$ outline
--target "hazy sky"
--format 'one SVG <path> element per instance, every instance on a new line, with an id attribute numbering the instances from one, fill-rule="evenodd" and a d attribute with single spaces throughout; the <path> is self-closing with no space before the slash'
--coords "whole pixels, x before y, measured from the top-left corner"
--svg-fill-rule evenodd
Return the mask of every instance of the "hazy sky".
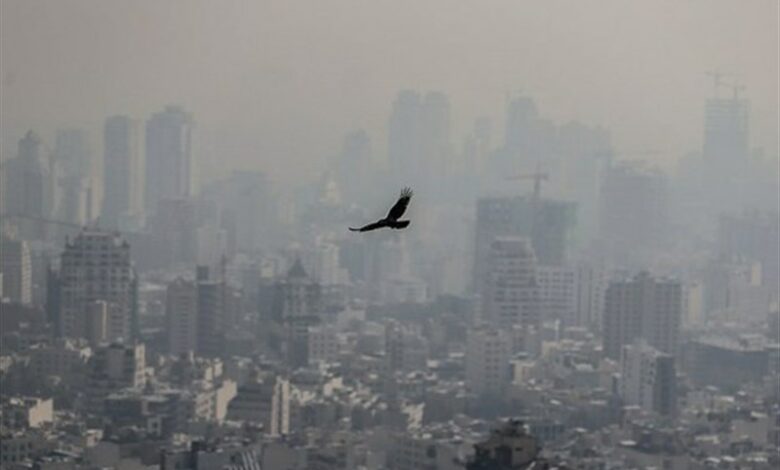
<path id="1" fill-rule="evenodd" d="M 715 69 L 738 73 L 752 101 L 752 143 L 776 154 L 778 147 L 778 0 L 515 1 L 403 0 L 300 1 L 282 0 L 230 1 L 173 0 L 169 1 L 0 0 L 2 7 L 2 148 L 7 154 L 26 128 L 37 128 L 49 142 L 56 127 L 88 126 L 97 140 L 104 116 L 123 112 L 142 118 L 172 102 L 188 107 L 230 164 L 265 169 L 278 176 L 314 175 L 349 130 L 364 126 L 371 134 L 376 152 L 385 155 L 384 129 L 393 98 L 400 88 L 436 89 L 450 94 L 455 131 L 467 129 L 477 115 L 492 115 L 501 130 L 506 92 L 520 89 L 534 97 L 544 113 L 559 121 L 573 119 L 610 128 L 617 147 L 627 152 L 653 148 L 675 156 L 701 147 L 703 100 L 712 93 L 712 82 L 704 72 Z"/>

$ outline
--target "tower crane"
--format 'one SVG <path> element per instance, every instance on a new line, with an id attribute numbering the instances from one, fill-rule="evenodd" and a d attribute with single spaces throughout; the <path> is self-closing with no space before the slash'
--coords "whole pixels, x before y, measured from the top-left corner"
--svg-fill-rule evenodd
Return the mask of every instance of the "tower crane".
<path id="1" fill-rule="evenodd" d="M 522 174 L 512 176 L 505 178 L 508 180 L 520 180 L 533 179 L 534 183 L 533 196 L 534 202 L 539 201 L 541 194 L 541 181 L 549 181 L 550 175 L 546 172 L 542 172 L 540 166 L 541 165 L 537 165 L 537 169 L 534 173 Z"/>

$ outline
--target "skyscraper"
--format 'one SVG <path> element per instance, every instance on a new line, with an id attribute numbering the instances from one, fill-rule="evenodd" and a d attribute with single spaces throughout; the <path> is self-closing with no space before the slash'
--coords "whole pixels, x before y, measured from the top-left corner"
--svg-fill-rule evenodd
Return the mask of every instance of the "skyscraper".
<path id="1" fill-rule="evenodd" d="M 565 326 L 580 326 L 577 316 L 577 271 L 574 267 L 562 266 L 548 266 L 542 265 L 536 267 L 536 276 L 540 300 L 540 315 L 545 320 L 558 320 Z"/>
<path id="2" fill-rule="evenodd" d="M 40 218 L 50 217 L 54 202 L 54 188 L 51 169 L 49 163 L 43 154 L 43 147 L 41 139 L 33 131 L 29 131 L 19 142 L 18 156 L 5 162 L 5 177 L 2 185 L 3 209 L 5 214 L 26 216 L 28 219 L 18 219 L 19 236 L 26 240 L 39 240 L 46 237 L 46 226 Z"/>
<path id="3" fill-rule="evenodd" d="M 705 107 L 704 136 L 703 151 L 704 157 L 712 164 L 720 169 L 737 168 L 746 161 L 749 155 L 749 114 L 750 108 L 748 100 L 735 96 L 731 98 L 712 98 L 707 100 Z"/>
<path id="4" fill-rule="evenodd" d="M 228 324 L 225 310 L 227 293 L 224 281 L 210 279 L 208 267 L 198 266 L 196 275 L 197 291 L 197 351 L 199 355 L 206 357 L 221 357 L 225 350 L 226 331 Z"/>
<path id="5" fill-rule="evenodd" d="M 369 192 L 373 168 L 371 142 L 367 133 L 363 129 L 349 133 L 344 139 L 342 150 L 338 163 L 338 184 L 348 202 L 354 202 L 361 201 Z"/>
<path id="6" fill-rule="evenodd" d="M 392 179 L 406 185 L 419 186 L 444 173 L 450 150 L 450 104 L 446 95 L 439 92 L 429 92 L 422 96 L 416 91 L 404 90 L 399 93 L 394 103 L 388 126 L 388 162 Z"/>
<path id="7" fill-rule="evenodd" d="M 520 96 L 513 99 L 508 103 L 507 108 L 504 145 L 494 156 L 492 163 L 494 172 L 502 177 L 523 171 L 530 171 L 540 162 L 554 155 L 556 143 L 556 127 L 554 123 L 541 117 L 534 101 L 529 97 Z"/>
<path id="8" fill-rule="evenodd" d="M 84 230 L 71 241 L 67 243 L 61 257 L 59 296 L 60 294 L 59 332 L 64 337 L 83 338 L 87 336 L 86 314 L 90 304 L 95 301 L 106 301 L 108 311 L 106 339 L 110 342 L 131 340 L 133 336 L 135 283 L 133 270 L 130 259 L 130 246 L 117 233 Z"/>
<path id="9" fill-rule="evenodd" d="M 166 300 L 166 328 L 168 339 L 168 352 L 173 355 L 179 355 L 196 351 L 198 336 L 197 324 L 198 320 L 198 297 L 195 283 L 182 279 L 177 279 L 167 285 Z"/>
<path id="10" fill-rule="evenodd" d="M 28 304 L 32 301 L 32 271 L 30 253 L 29 247 L 27 241 L 13 239 L 3 236 L 0 245 L 0 273 L 2 273 L 2 297 L 8 298 L 13 302 Z"/>
<path id="11" fill-rule="evenodd" d="M 418 92 L 411 90 L 403 90 L 398 95 L 394 103 L 388 125 L 388 166 L 390 170 L 391 177 L 406 184 L 413 184 L 417 182 L 406 182 L 421 166 L 422 155 L 420 142 L 421 138 L 419 130 L 421 126 L 421 99 Z"/>
<path id="12" fill-rule="evenodd" d="M 103 164 L 104 176 L 104 182 L 102 214 L 102 223 L 111 228 L 120 228 L 123 221 L 140 215 L 143 205 L 143 162 L 141 158 L 139 146 L 139 126 L 138 122 L 126 116 L 113 116 L 106 119 L 104 126 L 104 160 Z"/>
<path id="13" fill-rule="evenodd" d="M 636 162 L 623 162 L 608 168 L 601 190 L 600 236 L 609 254 L 626 265 L 645 265 L 656 250 L 665 244 L 669 227 L 668 190 L 667 176 L 661 171 Z"/>
<path id="14" fill-rule="evenodd" d="M 153 213 L 157 208 L 158 202 L 163 199 L 188 198 L 192 192 L 192 152 L 191 143 L 193 124 L 192 116 L 181 108 L 176 106 L 167 106 L 164 111 L 155 114 L 146 122 L 146 173 L 144 205 L 147 212 Z"/>
<path id="15" fill-rule="evenodd" d="M 487 267 L 482 286 L 482 320 L 495 327 L 504 329 L 516 326 L 539 328 L 541 322 L 541 298 L 537 277 L 535 256 L 528 240 L 516 237 L 499 237 L 492 242 L 487 260 Z"/>
<path id="16" fill-rule="evenodd" d="M 78 224 L 84 224 L 92 214 L 92 208 L 91 157 L 87 134 L 83 129 L 62 129 L 57 132 L 54 154 L 58 170 L 59 199 L 57 207 L 57 219 Z"/>
<path id="17" fill-rule="evenodd" d="M 612 281 L 606 291 L 604 317 L 604 352 L 607 357 L 619 359 L 622 348 L 640 338 L 646 340 L 648 344 L 662 352 L 675 355 L 677 350 L 680 324 L 683 307 L 683 287 L 680 281 L 652 277 L 648 272 L 642 272 L 630 279 Z"/>
<path id="18" fill-rule="evenodd" d="M 444 93 L 431 91 L 425 94 L 422 101 L 421 120 L 421 154 L 427 160 L 431 178 L 440 178 L 449 174 L 449 160 L 451 156 L 450 123 L 450 103 L 448 97 Z"/>

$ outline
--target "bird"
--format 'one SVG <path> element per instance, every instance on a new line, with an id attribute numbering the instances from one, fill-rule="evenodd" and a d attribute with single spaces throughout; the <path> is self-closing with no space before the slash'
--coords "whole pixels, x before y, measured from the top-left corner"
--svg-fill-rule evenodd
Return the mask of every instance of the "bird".
<path id="1" fill-rule="evenodd" d="M 410 225 L 410 220 L 399 220 L 406 210 L 413 194 L 411 188 L 405 187 L 401 192 L 398 200 L 389 211 L 386 217 L 378 221 L 359 228 L 349 227 L 349 230 L 355 232 L 365 232 L 387 227 L 393 229 L 403 229 Z"/>

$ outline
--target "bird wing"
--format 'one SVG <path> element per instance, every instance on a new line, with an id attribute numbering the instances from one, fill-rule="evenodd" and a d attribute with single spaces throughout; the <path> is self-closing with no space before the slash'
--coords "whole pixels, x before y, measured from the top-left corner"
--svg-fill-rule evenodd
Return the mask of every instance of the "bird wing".
<path id="1" fill-rule="evenodd" d="M 397 220 L 403 215 L 406 210 L 408 206 L 413 193 L 410 188 L 406 187 L 401 192 L 400 196 L 398 200 L 395 204 L 390 210 L 387 216 L 387 219 L 392 220 Z"/>
<path id="2" fill-rule="evenodd" d="M 387 224 L 383 221 L 379 221 L 372 223 L 359 228 L 355 228 L 349 227 L 350 232 L 351 231 L 358 232 L 363 232 L 375 230 L 386 226 Z"/>

